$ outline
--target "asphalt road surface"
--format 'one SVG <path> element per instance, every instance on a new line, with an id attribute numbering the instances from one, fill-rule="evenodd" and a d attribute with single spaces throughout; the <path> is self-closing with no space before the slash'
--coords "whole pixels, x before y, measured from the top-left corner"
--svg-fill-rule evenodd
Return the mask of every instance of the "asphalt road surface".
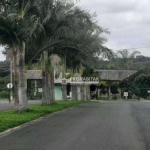
<path id="1" fill-rule="evenodd" d="M 79 106 L 64 110 L 53 114 L 29 125 L 17 130 L 10 133 L 6 135 L 0 136 L 0 150 L 150 150 L 150 102 L 127 102 L 121 101 L 119 102 L 91 103 L 83 104 Z"/>

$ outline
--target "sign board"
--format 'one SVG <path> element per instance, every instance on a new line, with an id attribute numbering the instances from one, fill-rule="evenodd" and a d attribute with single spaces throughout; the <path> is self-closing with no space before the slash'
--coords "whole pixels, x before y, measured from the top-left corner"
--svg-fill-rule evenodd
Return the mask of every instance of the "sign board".
<path id="1" fill-rule="evenodd" d="M 36 92 L 34 92 L 34 96 L 36 96 Z"/>
<path id="2" fill-rule="evenodd" d="M 42 88 L 38 88 L 38 92 L 42 92 Z"/>
<path id="3" fill-rule="evenodd" d="M 14 86 L 13 85 L 12 83 L 8 83 L 7 86 L 8 89 L 10 89 Z"/>
<path id="4" fill-rule="evenodd" d="M 124 96 L 128 96 L 128 92 L 124 92 Z"/>

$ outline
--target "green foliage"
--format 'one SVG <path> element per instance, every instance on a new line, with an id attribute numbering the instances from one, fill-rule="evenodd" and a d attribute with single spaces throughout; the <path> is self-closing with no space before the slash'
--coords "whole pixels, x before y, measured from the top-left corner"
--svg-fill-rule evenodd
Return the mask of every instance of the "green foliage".
<path id="1" fill-rule="evenodd" d="M 9 98 L 9 88 L 8 90 L 7 85 L 10 81 L 10 77 L 8 76 L 4 76 L 6 77 L 0 77 L 0 98 Z"/>
<path id="2" fill-rule="evenodd" d="M 83 70 L 82 77 L 99 77 L 99 73 L 95 72 L 94 73 L 94 69 L 89 67 L 87 67 Z"/>
<path id="3" fill-rule="evenodd" d="M 147 100 L 150 100 L 150 96 L 149 97 L 148 95 Z"/>
<path id="4" fill-rule="evenodd" d="M 139 76 L 135 78 L 135 82 L 139 88 L 146 87 L 144 88 L 149 88 L 150 86 L 150 74 L 146 75 L 147 74 L 143 74 L 139 75 Z"/>
<path id="5" fill-rule="evenodd" d="M 135 51 L 131 53 L 127 50 L 125 50 L 127 49 L 123 50 L 117 52 L 117 57 L 122 59 L 117 59 L 119 60 L 118 63 L 119 66 L 123 67 L 123 69 L 129 69 L 131 64 L 132 64 L 134 59 L 137 54 L 142 54 L 138 51 Z"/>
<path id="6" fill-rule="evenodd" d="M 148 91 L 150 90 L 150 74 L 142 74 L 138 76 L 135 78 L 135 83 L 139 90 L 140 96 L 144 98 L 147 98 L 149 95 Z"/>
<path id="7" fill-rule="evenodd" d="M 10 77 L 8 76 L 4 76 L 6 77 L 0 77 L 0 83 L 1 87 L 0 85 L 0 90 L 6 90 L 7 89 L 7 85 L 10 81 Z"/>
<path id="8" fill-rule="evenodd" d="M 35 99 L 42 99 L 42 93 L 38 92 L 37 91 L 35 96 L 34 94 L 34 91 L 32 91 L 29 96 L 28 98 L 32 100 Z"/>
<path id="9" fill-rule="evenodd" d="M 141 58 L 133 58 L 135 57 L 127 58 L 117 58 L 119 57 L 109 60 L 110 61 L 99 60 L 97 64 L 97 68 L 100 69 L 106 69 L 110 70 L 112 69 L 121 70 L 126 69 L 133 70 L 137 70 L 142 73 L 142 72 L 146 74 L 150 73 L 150 66 L 149 68 L 150 62 L 150 57 L 146 57 L 142 56 L 144 57 L 141 56 Z"/>
<path id="10" fill-rule="evenodd" d="M 10 77 L 8 76 L 10 73 L 10 69 L 9 71 L 10 65 L 9 61 L 1 61 L 0 64 L 0 98 L 9 98 L 9 90 L 7 89 L 7 85 L 10 81 Z"/>
<path id="11" fill-rule="evenodd" d="M 0 22 L 0 44 L 6 45 L 9 48 L 16 54 L 16 51 L 22 52 L 22 56 L 26 55 L 25 56 L 26 63 L 37 63 L 37 62 L 42 54 L 45 50 L 48 54 L 48 58 L 52 54 L 59 54 L 63 57 L 67 57 L 66 60 L 68 67 L 79 70 L 81 64 L 85 66 L 93 66 L 97 63 L 98 55 L 102 54 L 109 57 L 113 57 L 113 52 L 102 44 L 107 40 L 102 36 L 102 33 L 108 33 L 108 31 L 103 28 L 99 26 L 95 20 L 95 16 L 88 11 L 74 5 L 72 0 L 68 1 L 46 0 L 32 0 L 22 1 L 12 0 L 10 4 L 7 5 L 2 3 L 3 7 L 3 11 L 1 11 Z M 99 77 L 99 75 L 91 70 L 88 75 L 94 77 Z M 14 64 L 15 67 L 18 64 Z"/>
<path id="12" fill-rule="evenodd" d="M 93 14 L 88 11 L 78 7 L 79 6 L 75 6 L 72 0 L 67 2 L 61 1 L 42 1 L 40 0 L 39 4 L 39 8 L 40 12 L 39 14 L 40 22 L 44 30 L 44 34 L 39 34 L 36 40 L 29 42 L 27 47 L 28 57 L 26 57 L 26 61 L 30 63 L 30 62 L 35 63 L 40 57 L 43 51 L 48 51 L 49 55 L 54 54 L 59 54 L 63 60 L 64 57 L 67 63 L 66 64 L 68 68 L 79 69 L 80 65 L 82 64 L 91 66 L 95 64 L 97 58 L 95 55 L 103 53 L 106 55 L 112 56 L 113 52 L 107 48 L 101 45 L 106 41 L 101 35 L 103 32 L 107 33 L 107 31 L 99 26 L 95 20 L 96 19 Z M 81 28 L 82 26 L 82 30 L 80 30 Z"/>
<path id="13" fill-rule="evenodd" d="M 0 98 L 4 98 L 8 99 L 9 97 L 9 91 L 7 90 L 4 90 L 0 91 Z"/>
<path id="14" fill-rule="evenodd" d="M 108 61 L 99 60 L 98 66 L 96 66 L 100 69 L 114 69 L 118 70 L 124 69 L 137 70 L 138 72 L 127 79 L 120 82 L 119 86 L 121 89 L 121 93 L 123 99 L 123 93 L 126 92 L 124 91 L 129 92 L 129 98 L 132 98 L 132 96 L 134 93 L 137 97 L 140 96 L 144 98 L 147 98 L 149 95 L 147 91 L 150 90 L 150 83 L 149 79 L 150 69 L 149 64 L 150 66 L 150 57 L 146 57 L 142 56 L 135 58 L 135 54 L 139 54 L 140 53 L 135 51 L 134 53 L 130 54 L 126 51 L 123 51 L 119 53 L 123 56 L 119 58 L 117 57 Z M 106 93 L 104 89 L 107 88 L 105 87 L 101 87 L 102 88 L 102 93 Z M 112 88 L 111 89 L 112 91 Z"/>
<path id="15" fill-rule="evenodd" d="M 101 81 L 99 87 L 101 89 L 101 93 L 104 94 L 108 93 L 108 89 L 110 85 L 111 93 L 114 94 L 118 94 L 119 93 L 118 89 L 119 87 L 119 83 L 117 82 Z"/>
<path id="16" fill-rule="evenodd" d="M 29 122 L 36 119 L 51 113 L 59 111 L 69 107 L 78 105 L 85 102 L 86 101 L 57 101 L 56 103 L 49 105 L 43 105 L 43 106 L 39 104 L 30 106 L 26 111 L 22 111 L 21 113 L 17 114 L 16 112 L 12 110 L 0 112 L 0 132 L 2 132 L 10 128 L 12 128 L 23 124 L 27 122 Z"/>
<path id="17" fill-rule="evenodd" d="M 116 100 L 118 98 L 116 94 L 113 94 L 112 97 L 113 100 Z"/>
<path id="18" fill-rule="evenodd" d="M 128 98 L 132 98 L 133 93 L 134 94 L 137 95 L 138 93 L 138 89 L 134 81 L 134 78 L 132 77 L 126 80 L 121 81 L 119 85 L 119 86 L 121 89 L 122 93 L 121 94 L 122 98 L 124 98 L 124 92 L 128 92 Z"/>
<path id="19" fill-rule="evenodd" d="M 66 79 L 68 79 L 72 77 L 72 75 L 71 74 L 67 74 L 66 77 Z"/>
<path id="20" fill-rule="evenodd" d="M 10 74 L 10 70 L 8 69 L 10 69 L 10 65 L 9 61 L 0 61 L 0 77 L 4 77 L 9 75 Z"/>
<path id="21" fill-rule="evenodd" d="M 28 80 L 28 90 L 27 88 L 28 92 L 26 93 L 28 93 L 27 97 L 28 95 L 28 99 L 42 99 L 42 92 L 37 91 L 40 89 L 38 88 L 42 88 L 42 80 Z"/>
<path id="22" fill-rule="evenodd" d="M 115 84 L 111 85 L 111 93 L 114 94 L 118 94 L 119 93 L 118 88 L 119 88 L 119 84 L 117 83 L 113 83 Z"/>

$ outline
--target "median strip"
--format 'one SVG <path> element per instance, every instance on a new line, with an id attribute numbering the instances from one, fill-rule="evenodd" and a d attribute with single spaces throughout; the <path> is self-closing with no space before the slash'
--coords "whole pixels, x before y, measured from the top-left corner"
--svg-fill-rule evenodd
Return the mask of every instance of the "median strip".
<path id="1" fill-rule="evenodd" d="M 5 131 L 7 130 L 7 132 L 11 131 L 12 129 L 17 128 L 17 127 L 26 123 L 37 119 L 52 113 L 65 109 L 70 107 L 79 105 L 80 104 L 85 103 L 85 101 L 56 101 L 56 103 L 50 105 L 46 105 L 36 104 L 29 106 L 29 108 L 27 110 L 23 111 L 18 114 L 13 110 L 8 110 L 0 112 L 0 134 Z"/>

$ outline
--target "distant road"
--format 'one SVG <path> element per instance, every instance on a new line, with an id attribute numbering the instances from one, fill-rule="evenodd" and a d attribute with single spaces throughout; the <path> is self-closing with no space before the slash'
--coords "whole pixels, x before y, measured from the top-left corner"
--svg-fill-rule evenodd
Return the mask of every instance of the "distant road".
<path id="1" fill-rule="evenodd" d="M 12 132 L 10 134 L 4 135 L 0 137 L 0 149 L 3 150 L 150 150 L 150 102 L 141 102 L 117 101 L 115 102 L 91 103 L 83 104 L 79 106 L 64 110 L 46 117 L 39 121 L 32 123 L 27 126 Z"/>
<path id="2" fill-rule="evenodd" d="M 12 109 L 14 108 L 14 102 L 13 100 L 10 104 L 9 101 L 5 100 L 0 100 L 0 111 Z M 28 103 L 29 105 L 34 104 L 41 103 L 41 100 L 29 100 Z"/>

